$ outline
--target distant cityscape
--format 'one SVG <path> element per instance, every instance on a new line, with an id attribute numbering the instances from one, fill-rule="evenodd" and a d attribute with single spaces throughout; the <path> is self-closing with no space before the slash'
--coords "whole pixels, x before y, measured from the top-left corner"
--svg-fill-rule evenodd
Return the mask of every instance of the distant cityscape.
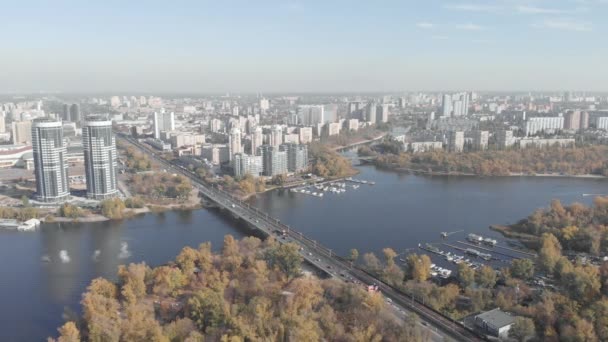
<path id="1" fill-rule="evenodd" d="M 69 184 L 80 181 L 86 185 L 86 198 L 97 200 L 118 196 L 117 173 L 122 162 L 117 159 L 115 132 L 131 135 L 160 152 L 171 153 L 184 165 L 204 167 L 216 175 L 230 175 L 238 179 L 246 176 L 271 178 L 280 175 L 293 175 L 309 170 L 309 143 L 356 135 L 366 129 L 384 129 L 389 137 L 403 144 L 404 151 L 415 153 L 439 149 L 454 152 L 536 147 L 553 145 L 570 146 L 578 139 L 601 141 L 608 139 L 608 96 L 571 92 L 544 94 L 488 94 L 473 92 L 443 93 L 417 93 L 397 95 L 369 95 L 235 96 L 175 97 L 143 96 L 79 97 L 66 101 L 58 96 L 42 96 L 0 102 L 0 167 L 32 170 L 36 181 L 36 200 L 43 202 L 62 202 L 70 197 Z"/>

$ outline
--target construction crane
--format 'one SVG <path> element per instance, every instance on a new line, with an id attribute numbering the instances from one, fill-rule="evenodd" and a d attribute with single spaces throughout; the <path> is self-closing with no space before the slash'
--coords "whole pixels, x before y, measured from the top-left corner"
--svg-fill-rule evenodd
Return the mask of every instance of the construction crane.
<path id="1" fill-rule="evenodd" d="M 442 239 L 443 237 L 444 239 L 453 234 L 461 232 L 464 232 L 464 230 L 457 230 L 459 231 L 449 232 L 441 232 Z"/>

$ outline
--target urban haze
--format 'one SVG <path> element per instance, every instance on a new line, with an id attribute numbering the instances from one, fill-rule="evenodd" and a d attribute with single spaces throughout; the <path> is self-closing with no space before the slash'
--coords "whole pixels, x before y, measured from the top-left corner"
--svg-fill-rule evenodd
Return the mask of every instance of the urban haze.
<path id="1" fill-rule="evenodd" d="M 0 27 L 5 48 L 0 55 L 0 294 L 0 341 L 7 341 L 435 341 L 608 341 L 608 76 L 606 44 L 608 2 L 601 0 L 382 1 L 310 1 L 54 2 L 23 1 L 3 5 Z"/>

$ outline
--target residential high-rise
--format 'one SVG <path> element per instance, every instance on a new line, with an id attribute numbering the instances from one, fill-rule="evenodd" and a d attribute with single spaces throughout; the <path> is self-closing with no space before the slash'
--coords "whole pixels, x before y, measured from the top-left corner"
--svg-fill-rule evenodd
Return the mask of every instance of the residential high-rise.
<path id="1" fill-rule="evenodd" d="M 238 153 L 242 153 L 241 135 L 241 131 L 239 128 L 235 127 L 231 129 L 229 136 L 229 148 L 230 160 L 232 160 L 233 156 Z"/>
<path id="2" fill-rule="evenodd" d="M 464 148 L 464 132 L 460 131 L 452 131 L 449 133 L 448 142 L 448 148 L 449 152 L 462 152 Z"/>
<path id="3" fill-rule="evenodd" d="M 13 144 L 27 144 L 29 145 L 32 141 L 32 121 L 14 121 L 12 124 L 12 140 Z"/>
<path id="4" fill-rule="evenodd" d="M 70 106 L 69 113 L 69 121 L 77 123 L 80 123 L 81 119 L 81 115 L 80 106 L 79 104 L 73 104 Z"/>
<path id="5" fill-rule="evenodd" d="M 87 117 L 83 127 L 82 137 L 83 141 L 85 168 L 87 191 L 87 197 L 94 199 L 103 199 L 116 196 L 119 192 L 117 186 L 117 155 L 115 141 L 115 137 L 112 131 L 112 121 L 102 116 L 95 115 Z"/>
<path id="6" fill-rule="evenodd" d="M 263 157 L 261 156 L 248 155 L 243 153 L 238 153 L 234 155 L 232 163 L 233 164 L 234 176 L 237 178 L 241 178 L 250 175 L 256 178 L 260 176 L 263 172 Z"/>
<path id="7" fill-rule="evenodd" d="M 298 105 L 297 115 L 301 124 L 305 126 L 313 126 L 320 123 L 324 123 L 325 119 L 325 107 L 322 105 Z"/>
<path id="8" fill-rule="evenodd" d="M 366 113 L 366 121 L 367 121 L 371 123 L 376 123 L 377 121 L 377 117 L 376 119 L 377 113 L 377 105 L 373 101 L 368 104 L 368 105 Z"/>
<path id="9" fill-rule="evenodd" d="M 362 102 L 358 101 L 354 102 L 350 102 L 348 106 L 348 117 L 363 120 L 365 120 L 364 112 L 366 108 L 366 104 Z"/>
<path id="10" fill-rule="evenodd" d="M 488 148 L 489 132 L 487 131 L 477 130 L 473 132 L 473 148 L 476 150 L 485 150 Z"/>
<path id="11" fill-rule="evenodd" d="M 576 130 L 580 129 L 581 113 L 578 109 L 573 111 L 568 111 L 565 116 L 564 121 L 564 129 L 569 130 Z"/>
<path id="12" fill-rule="evenodd" d="M 299 140 L 301 144 L 306 144 L 312 142 L 313 138 L 313 131 L 312 127 L 299 127 L 298 130 L 299 136 Z"/>
<path id="13" fill-rule="evenodd" d="M 66 159 L 67 149 L 67 145 L 63 137 L 62 121 L 57 121 L 50 118 L 35 119 L 31 130 L 31 134 L 33 142 L 33 148 L 34 170 L 36 181 L 36 199 L 43 202 L 60 202 L 65 200 L 69 197 L 68 166 Z"/>
<path id="14" fill-rule="evenodd" d="M 308 165 L 308 148 L 306 145 L 292 144 L 282 144 L 283 150 L 287 151 L 287 164 L 289 172 L 299 172 L 307 169 Z"/>
<path id="15" fill-rule="evenodd" d="M 166 112 L 162 108 L 160 113 L 156 112 L 153 113 L 153 122 L 154 138 L 159 139 L 161 138 L 161 131 L 175 131 L 175 123 L 174 112 Z"/>
<path id="16" fill-rule="evenodd" d="M 452 112 L 452 99 L 450 95 L 449 94 L 445 94 L 443 95 L 442 104 L 442 116 L 445 117 L 450 117 Z"/>
<path id="17" fill-rule="evenodd" d="M 168 113 L 163 113 L 163 129 L 161 130 L 168 131 L 174 131 L 175 129 L 175 117 L 174 112 L 170 112 Z"/>
<path id="18" fill-rule="evenodd" d="M 590 120 L 589 114 L 587 111 L 583 111 L 581 114 L 580 128 L 581 130 L 588 129 L 589 127 L 589 118 Z"/>
<path id="19" fill-rule="evenodd" d="M 453 117 L 468 116 L 469 100 L 469 93 L 465 92 L 464 93 L 452 94 L 453 95 L 445 94 L 443 95 L 442 104 L 442 117 L 446 117 L 455 116 Z"/>
<path id="20" fill-rule="evenodd" d="M 160 139 L 161 124 L 161 116 L 162 114 L 155 111 L 153 114 L 153 134 L 155 139 Z"/>
<path id="21" fill-rule="evenodd" d="M 564 129 L 569 130 L 583 130 L 588 128 L 589 124 L 589 114 L 585 111 L 581 112 L 580 110 L 575 110 L 573 111 L 568 111 L 565 116 L 564 121 Z"/>
<path id="22" fill-rule="evenodd" d="M 70 115 L 70 106 L 67 104 L 63 104 L 62 120 L 65 121 L 69 121 L 71 120 Z"/>
<path id="23" fill-rule="evenodd" d="M 497 144 L 499 149 L 505 149 L 509 148 L 515 144 L 515 140 L 513 136 L 513 131 L 509 130 L 502 130 L 497 133 Z"/>
<path id="24" fill-rule="evenodd" d="M 253 131 L 251 137 L 251 155 L 256 155 L 258 148 L 258 147 L 262 146 L 263 142 L 263 131 L 261 127 L 256 127 Z"/>
<path id="25" fill-rule="evenodd" d="M 260 99 L 260 108 L 262 112 L 263 112 L 267 111 L 270 107 L 270 101 L 268 99 L 264 98 Z"/>
<path id="26" fill-rule="evenodd" d="M 384 123 L 388 122 L 388 116 L 389 108 L 388 104 L 382 104 L 377 106 L 376 113 L 376 124 L 380 123 Z"/>
<path id="27" fill-rule="evenodd" d="M 259 153 L 262 157 L 263 163 L 263 171 L 264 175 L 269 176 L 274 176 L 287 173 L 288 171 L 288 160 L 286 151 L 281 151 L 279 147 L 276 147 L 268 145 L 264 145 L 259 148 Z"/>
<path id="28" fill-rule="evenodd" d="M 283 142 L 283 130 L 281 126 L 277 125 L 276 125 L 272 127 L 270 138 L 270 145 L 278 148 Z"/>
<path id="29" fill-rule="evenodd" d="M 0 111 L 0 133 L 4 133 L 6 130 L 6 121 L 4 112 Z"/>

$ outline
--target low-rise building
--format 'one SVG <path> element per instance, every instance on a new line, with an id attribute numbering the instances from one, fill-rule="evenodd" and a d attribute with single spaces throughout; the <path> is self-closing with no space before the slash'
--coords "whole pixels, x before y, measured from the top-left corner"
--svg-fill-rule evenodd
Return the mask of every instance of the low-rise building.
<path id="1" fill-rule="evenodd" d="M 520 148 L 537 147 L 557 146 L 564 147 L 575 146 L 575 139 L 551 139 L 529 138 L 523 138 L 519 140 L 519 144 Z"/>
<path id="2" fill-rule="evenodd" d="M 340 132 L 340 124 L 338 123 L 329 123 L 325 125 L 325 128 L 326 136 L 331 136 L 338 135 Z"/>
<path id="3" fill-rule="evenodd" d="M 205 135 L 201 134 L 193 133 L 179 133 L 172 135 L 170 139 L 172 148 L 180 148 L 184 146 L 191 146 L 200 145 L 205 143 Z"/>
<path id="4" fill-rule="evenodd" d="M 202 146 L 201 151 L 201 156 L 207 160 L 211 163 L 215 165 L 219 165 L 226 162 L 230 161 L 229 149 L 227 145 L 221 144 L 207 144 Z"/>
<path id="5" fill-rule="evenodd" d="M 146 143 L 155 148 L 161 151 L 171 151 L 171 145 L 159 139 L 149 138 L 145 140 Z"/>
<path id="6" fill-rule="evenodd" d="M 406 143 L 405 145 L 406 149 L 410 152 L 415 153 L 425 152 L 433 150 L 439 150 L 443 148 L 443 143 L 439 141 L 430 141 L 428 142 L 416 142 Z"/>
<path id="7" fill-rule="evenodd" d="M 349 131 L 357 131 L 359 128 L 359 120 L 357 119 L 350 119 L 345 121 L 345 128 Z"/>
<path id="8" fill-rule="evenodd" d="M 294 144 L 298 144 L 300 143 L 300 139 L 298 134 L 284 134 L 283 141 L 284 144 L 289 144 L 293 143 Z"/>
<path id="9" fill-rule="evenodd" d="M 515 317 L 510 314 L 503 311 L 498 308 L 476 315 L 474 318 L 475 327 L 485 334 L 500 338 L 508 338 L 509 331 L 515 321 Z"/>
<path id="10" fill-rule="evenodd" d="M 22 145 L 0 145 L 0 168 L 9 168 L 13 167 L 20 162 L 23 156 L 29 153 L 31 156 L 32 150 L 32 146 Z"/>

